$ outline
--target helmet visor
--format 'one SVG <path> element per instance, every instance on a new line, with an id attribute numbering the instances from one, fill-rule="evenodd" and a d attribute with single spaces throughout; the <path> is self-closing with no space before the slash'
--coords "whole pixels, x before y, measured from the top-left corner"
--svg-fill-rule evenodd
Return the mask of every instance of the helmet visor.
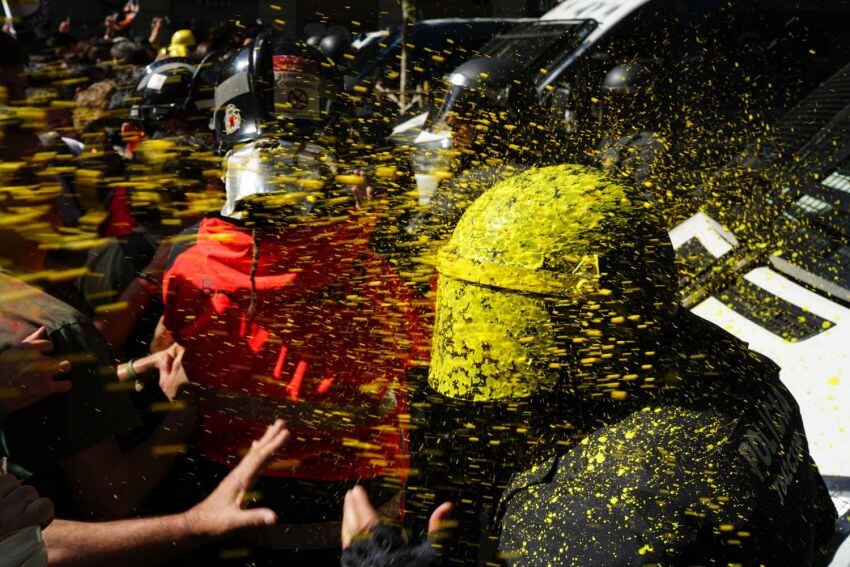
<path id="1" fill-rule="evenodd" d="M 486 126 L 493 122 L 498 122 L 505 119 L 510 87 L 458 85 L 452 83 L 450 78 L 450 87 L 442 104 L 436 112 L 429 117 L 425 128 L 433 132 L 453 131 L 460 124 L 467 124 L 480 127 Z"/>
<path id="2" fill-rule="evenodd" d="M 225 178 L 226 201 L 221 213 L 226 216 L 234 216 L 242 204 L 252 201 L 260 203 L 267 208 L 289 209 L 294 214 L 308 214 L 314 209 L 328 181 L 316 155 L 307 152 L 295 145 L 261 140 L 250 143 L 228 154 L 225 160 Z"/>
<path id="3" fill-rule="evenodd" d="M 547 299 L 541 296 L 527 295 L 441 276 L 439 280 L 429 382 L 436 391 L 447 397 L 483 401 L 529 397 L 535 390 L 554 387 L 559 375 L 557 362 L 559 353 Z"/>

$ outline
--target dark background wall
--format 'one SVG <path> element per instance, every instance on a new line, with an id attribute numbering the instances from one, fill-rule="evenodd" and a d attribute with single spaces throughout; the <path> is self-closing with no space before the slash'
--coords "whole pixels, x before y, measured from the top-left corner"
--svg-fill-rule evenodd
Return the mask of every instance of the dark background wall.
<path id="1" fill-rule="evenodd" d="M 342 26 L 354 33 L 373 30 L 400 22 L 401 12 L 399 0 L 140 0 L 141 11 L 133 30 L 136 35 L 147 34 L 152 16 L 167 16 L 170 22 L 164 37 L 193 20 L 203 23 L 233 20 L 252 26 L 259 17 L 265 21 L 280 20 L 285 21 L 285 29 L 303 38 L 309 30 Z M 418 18 L 513 16 L 537 16 L 558 0 L 416 0 Z M 64 17 L 71 16 L 73 29 L 80 35 L 88 35 L 102 31 L 102 21 L 107 13 L 120 12 L 126 0 L 49 0 L 51 19 L 56 26 Z"/>

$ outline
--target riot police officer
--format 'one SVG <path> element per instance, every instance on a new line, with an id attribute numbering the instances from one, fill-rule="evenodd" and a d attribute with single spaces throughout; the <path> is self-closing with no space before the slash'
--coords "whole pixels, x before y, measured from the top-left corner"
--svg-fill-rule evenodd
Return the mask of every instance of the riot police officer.
<path id="1" fill-rule="evenodd" d="M 821 564 L 829 552 L 826 544 L 835 531 L 835 510 L 809 452 L 798 405 L 779 379 L 777 367 L 728 334 L 677 307 L 673 251 L 654 206 L 633 190 L 588 167 L 557 166 L 529 170 L 495 185 L 467 210 L 438 258 L 439 281 L 430 376 L 432 406 L 424 447 L 413 447 L 432 461 L 424 465 L 432 503 L 448 498 L 456 504 L 461 542 L 449 554 L 454 563 L 496 559 L 515 565 L 751 564 Z M 391 557 L 428 557 L 422 549 L 412 552 L 382 528 L 380 550 L 369 539 L 354 544 L 344 559 L 349 567 L 370 556 L 373 564 L 435 564 L 435 560 L 392 563 Z"/>

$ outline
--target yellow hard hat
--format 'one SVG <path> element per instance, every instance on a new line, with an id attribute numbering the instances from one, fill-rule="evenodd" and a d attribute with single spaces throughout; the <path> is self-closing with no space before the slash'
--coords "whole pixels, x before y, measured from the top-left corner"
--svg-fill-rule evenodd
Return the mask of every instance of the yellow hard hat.
<path id="1" fill-rule="evenodd" d="M 192 31 L 188 29 L 182 29 L 174 32 L 171 38 L 170 47 L 179 46 L 184 46 L 188 48 L 193 48 L 196 44 L 196 40 Z"/>

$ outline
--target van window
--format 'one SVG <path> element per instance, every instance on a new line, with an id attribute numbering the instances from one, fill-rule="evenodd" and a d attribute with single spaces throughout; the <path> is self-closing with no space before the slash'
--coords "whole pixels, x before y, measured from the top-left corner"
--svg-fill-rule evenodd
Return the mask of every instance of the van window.
<path id="1" fill-rule="evenodd" d="M 493 58 L 507 58 L 535 70 L 547 67 L 551 61 L 565 51 L 571 51 L 586 37 L 595 26 L 594 22 L 586 20 L 577 20 L 573 21 L 540 21 L 522 25 L 508 33 L 498 36 L 482 48 L 482 56 Z"/>

